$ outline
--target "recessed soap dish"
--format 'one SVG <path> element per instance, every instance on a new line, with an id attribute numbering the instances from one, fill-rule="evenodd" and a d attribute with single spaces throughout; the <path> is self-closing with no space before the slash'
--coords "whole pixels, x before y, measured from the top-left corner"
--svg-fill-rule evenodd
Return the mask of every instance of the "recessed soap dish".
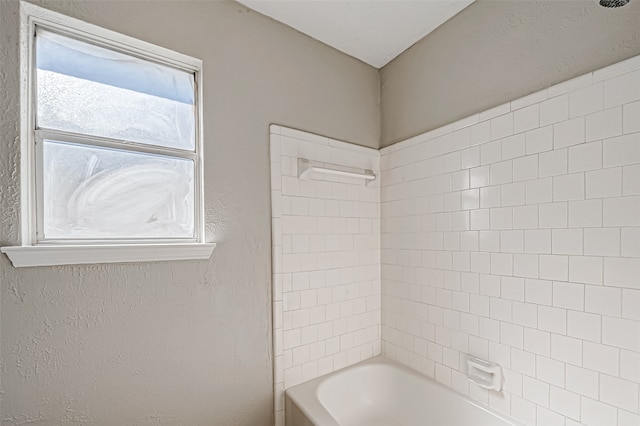
<path id="1" fill-rule="evenodd" d="M 473 382 L 484 388 L 499 391 L 501 390 L 503 378 L 502 371 L 500 365 L 473 356 L 467 355 L 467 377 Z"/>

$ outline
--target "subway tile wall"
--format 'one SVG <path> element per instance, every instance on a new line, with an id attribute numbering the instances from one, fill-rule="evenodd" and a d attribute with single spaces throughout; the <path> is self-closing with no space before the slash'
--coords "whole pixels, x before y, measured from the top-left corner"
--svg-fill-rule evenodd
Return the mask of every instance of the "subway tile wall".
<path id="1" fill-rule="evenodd" d="M 319 164 L 350 171 L 372 170 L 379 176 L 379 151 L 280 126 L 270 127 L 271 153 L 274 362 L 274 385 L 276 425 L 283 426 L 283 390 L 289 387 L 380 354 L 380 194 L 379 179 L 368 184 L 362 179 L 312 173 L 309 179 L 299 180 L 297 170 L 297 158 L 303 158 Z"/>
<path id="2" fill-rule="evenodd" d="M 640 426 L 640 56 L 541 91 L 381 150 L 382 353 L 528 425 Z M 487 391 L 469 382 L 465 375 L 465 354 L 472 354 L 501 364 L 506 377 L 503 392 Z"/>

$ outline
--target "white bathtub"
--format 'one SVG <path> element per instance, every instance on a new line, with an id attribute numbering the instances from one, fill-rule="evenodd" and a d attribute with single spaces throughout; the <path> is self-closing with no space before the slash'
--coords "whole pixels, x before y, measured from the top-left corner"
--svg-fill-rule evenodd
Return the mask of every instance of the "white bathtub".
<path id="1" fill-rule="evenodd" d="M 409 369 L 381 357 L 377 357 L 333 373 L 287 389 L 285 396 L 285 416 L 286 426 L 514 426 L 518 423 L 479 405 L 464 396 Z"/>

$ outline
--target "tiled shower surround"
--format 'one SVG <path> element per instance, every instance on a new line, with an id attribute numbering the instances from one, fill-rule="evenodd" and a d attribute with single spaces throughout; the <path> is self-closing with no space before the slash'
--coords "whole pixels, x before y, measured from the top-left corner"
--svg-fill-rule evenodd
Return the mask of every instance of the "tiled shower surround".
<path id="1" fill-rule="evenodd" d="M 304 158 L 320 165 L 341 166 L 341 170 L 362 172 L 366 168 L 379 175 L 379 151 L 283 127 L 272 125 L 271 130 L 272 220 L 273 269 L 274 373 L 276 425 L 283 425 L 283 389 L 380 354 L 380 224 L 379 181 L 366 185 L 362 179 L 312 173 L 311 179 L 298 180 L 297 159 Z"/>
<path id="2" fill-rule="evenodd" d="M 635 58 L 533 94 L 381 150 L 382 331 L 383 353 L 432 377 L 442 383 L 528 425 L 551 426 L 560 425 L 639 426 L 640 333 L 640 58 Z M 503 392 L 487 391 L 469 382 L 465 375 L 467 353 L 499 363 L 506 375 Z"/>
<path id="3" fill-rule="evenodd" d="M 476 400 L 531 426 L 639 426 L 640 418 L 640 56 L 563 83 L 377 151 L 359 147 L 272 125 L 272 184 L 274 264 L 274 364 L 277 425 L 282 425 L 282 389 L 379 353 L 407 365 Z M 362 181 L 314 176 L 308 181 L 298 181 L 295 159 L 299 157 L 355 168 L 381 170 L 380 179 L 367 186 Z M 502 392 L 487 391 L 466 379 L 465 354 L 471 354 L 502 365 L 505 378 Z"/>

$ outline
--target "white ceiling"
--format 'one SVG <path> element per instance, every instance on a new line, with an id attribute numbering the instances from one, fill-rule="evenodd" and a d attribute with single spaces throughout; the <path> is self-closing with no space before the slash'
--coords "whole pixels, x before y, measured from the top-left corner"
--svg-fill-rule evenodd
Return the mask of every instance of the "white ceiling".
<path id="1" fill-rule="evenodd" d="M 381 68 L 409 47 L 473 2 L 475 0 L 237 0 L 242 4 L 363 61 L 377 68 Z"/>

